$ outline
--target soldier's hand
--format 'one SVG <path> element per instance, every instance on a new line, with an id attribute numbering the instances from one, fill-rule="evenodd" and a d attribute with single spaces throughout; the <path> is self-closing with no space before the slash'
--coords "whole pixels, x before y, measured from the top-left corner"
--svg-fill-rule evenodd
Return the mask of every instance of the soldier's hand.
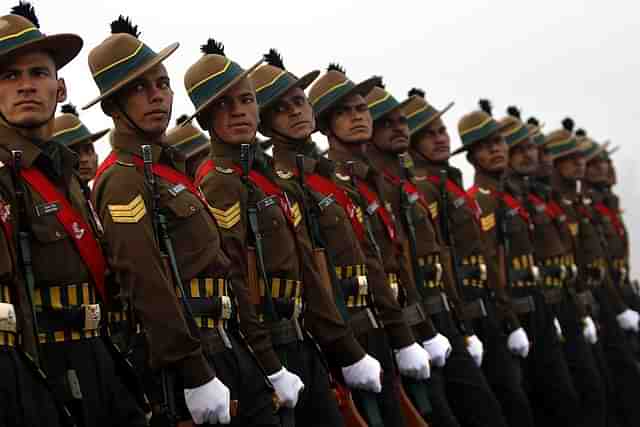
<path id="1" fill-rule="evenodd" d="M 268 376 L 269 379 L 273 385 L 282 407 L 290 408 L 294 408 L 297 404 L 300 394 L 304 388 L 304 384 L 299 376 L 287 370 L 287 369 L 283 367 L 277 372 Z"/>
<path id="2" fill-rule="evenodd" d="M 622 330 L 629 331 L 638 332 L 640 328 L 640 315 L 635 311 L 630 309 L 626 309 L 621 313 L 616 316 L 619 325 Z"/>
<path id="3" fill-rule="evenodd" d="M 507 343 L 508 349 L 514 354 L 524 358 L 528 356 L 530 348 L 530 343 L 527 335 L 523 328 L 518 328 L 509 335 Z"/>
<path id="4" fill-rule="evenodd" d="M 482 365 L 484 350 L 483 344 L 475 334 L 470 336 L 465 337 L 465 342 L 467 350 L 471 356 L 478 367 Z"/>
<path id="5" fill-rule="evenodd" d="M 395 350 L 395 355 L 399 371 L 401 375 L 420 380 L 424 380 L 430 378 L 430 363 L 431 357 L 429 353 L 417 343 L 415 343 L 398 350 Z"/>
<path id="6" fill-rule="evenodd" d="M 228 424 L 231 422 L 230 409 L 230 391 L 217 377 L 205 384 L 193 389 L 184 389 L 185 402 L 195 424 Z"/>
<path id="7" fill-rule="evenodd" d="M 423 342 L 423 346 L 431 356 L 432 362 L 434 366 L 439 367 L 443 367 L 446 363 L 447 358 L 448 358 L 452 351 L 452 347 L 448 339 L 444 336 L 438 333 L 436 336 L 427 341 Z"/>
<path id="8" fill-rule="evenodd" d="M 590 344 L 596 344 L 598 340 L 597 330 L 592 318 L 589 316 L 587 316 L 582 319 L 583 335 L 586 341 Z"/>
<path id="9" fill-rule="evenodd" d="M 381 392 L 382 387 L 381 378 L 381 365 L 376 359 L 367 354 L 359 361 L 351 365 L 342 368 L 342 373 L 345 381 L 348 387 L 377 393 Z"/>

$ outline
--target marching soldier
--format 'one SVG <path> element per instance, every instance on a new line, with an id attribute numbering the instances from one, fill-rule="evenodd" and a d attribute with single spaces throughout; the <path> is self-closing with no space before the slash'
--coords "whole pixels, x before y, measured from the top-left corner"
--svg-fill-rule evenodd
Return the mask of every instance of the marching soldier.
<path id="1" fill-rule="evenodd" d="M 334 280 L 339 288 L 336 293 L 337 303 L 362 346 L 382 364 L 383 372 L 382 393 L 376 397 L 378 408 L 372 408 L 366 394 L 354 389 L 354 398 L 369 426 L 401 426 L 405 424 L 394 382 L 395 375 L 391 349 L 399 350 L 414 343 L 413 336 L 403 317 L 402 312 L 386 282 L 386 276 L 370 235 L 365 231 L 366 225 L 359 221 L 363 215 L 355 194 L 347 193 L 334 182 L 332 162 L 316 154 L 315 145 L 310 137 L 315 128 L 313 110 L 303 90 L 319 75 L 317 70 L 298 79 L 285 69 L 280 56 L 274 49 L 264 56 L 268 62 L 251 74 L 261 111 L 260 132 L 272 138 L 268 142 L 273 145 L 274 164 L 280 185 L 309 213 L 308 218 L 314 238 L 326 248 L 330 268 L 335 268 Z M 354 381 L 353 368 L 343 369 L 346 381 L 360 387 Z M 306 176 L 300 181 L 300 160 Z M 381 320 L 379 325 L 374 313 Z M 304 184 L 306 191 L 298 184 Z"/>
<path id="2" fill-rule="evenodd" d="M 256 148 L 256 135 L 259 116 L 255 91 L 248 76 L 262 61 L 245 71 L 224 55 L 224 46 L 210 38 L 202 48 L 204 54 L 185 74 L 185 86 L 196 109 L 194 116 L 211 137 L 211 156 L 198 170 L 196 180 L 207 200 L 220 228 L 224 243 L 231 257 L 233 274 L 249 274 L 249 303 L 254 304 L 261 320 L 257 327 L 266 337 L 265 343 L 255 347 L 285 408 L 296 409 L 292 421 L 291 412 L 283 413 L 282 423 L 311 426 L 344 425 L 332 392 L 326 362 L 343 367 L 343 373 L 351 369 L 364 388 L 380 391 L 380 364 L 364 352 L 343 320 L 335 304 L 331 285 L 316 264 L 316 258 L 310 242 L 303 208 L 276 184 L 276 179 L 267 161 Z M 314 341 L 320 346 L 327 360 L 319 352 Z"/>
<path id="3" fill-rule="evenodd" d="M 57 419 L 50 400 L 40 384 L 31 377 L 20 359 L 9 347 L 15 346 L 15 315 L 10 305 L 12 301 L 18 301 L 23 342 L 31 354 L 37 356 L 56 397 L 68 406 L 77 426 L 146 426 L 144 414 L 133 395 L 125 387 L 120 355 L 114 350 L 104 333 L 101 318 L 101 304 L 104 300 L 105 262 L 98 240 L 98 229 L 75 169 L 77 158 L 73 151 L 51 140 L 56 106 L 66 98 L 65 82 L 58 76 L 58 71 L 78 54 L 82 46 L 80 37 L 70 34 L 46 36 L 40 32 L 34 9 L 30 4 L 22 2 L 3 18 L 0 115 L 2 119 L 0 161 L 4 167 L 0 171 L 0 192 L 2 200 L 2 218 L 5 241 L 4 249 L 18 265 L 3 263 L 6 282 L 2 291 L 3 327 L 3 363 L 15 365 L 4 372 L 8 375 L 1 388 L 11 392 L 3 398 L 2 423 L 26 425 L 57 424 Z M 19 384 L 19 390 L 10 390 Z"/>
<path id="4" fill-rule="evenodd" d="M 53 139 L 69 148 L 77 154 L 79 163 L 78 166 L 78 173 L 83 183 L 87 185 L 93 180 L 97 171 L 98 163 L 98 157 L 94 147 L 94 143 L 104 136 L 110 130 L 106 129 L 92 134 L 80 120 L 76 107 L 71 104 L 64 104 L 61 109 L 62 114 L 54 119 Z"/>
<path id="5" fill-rule="evenodd" d="M 178 160 L 176 166 L 181 172 L 195 180 L 195 173 L 200 165 L 208 156 L 210 145 L 210 141 L 203 132 L 190 122 L 185 124 L 188 115 L 182 115 L 176 121 L 176 127 L 168 131 L 166 135 L 166 143 L 175 148 L 180 155 Z"/>
<path id="6" fill-rule="evenodd" d="M 189 178 L 177 170 L 175 160 L 181 155 L 164 140 L 172 109 L 173 93 L 163 61 L 178 48 L 177 42 L 156 53 L 138 39 L 137 27 L 121 16 L 111 24 L 112 34 L 90 52 L 89 65 L 101 94 L 84 108 L 100 103 L 104 112 L 112 118 L 115 128 L 111 135 L 112 152 L 100 166 L 93 194 L 104 225 L 104 233 L 116 285 L 112 290 L 116 300 L 111 310 L 116 321 L 126 321 L 133 336 L 140 327 L 145 335 L 151 369 L 160 376 L 162 395 L 154 398 L 154 403 L 163 407 L 154 414 L 159 421 L 164 414 L 171 423 L 190 418 L 197 424 L 280 425 L 274 410 L 270 385 L 265 382 L 263 373 L 232 324 L 237 313 L 250 336 L 251 322 L 255 315 L 247 301 L 243 276 L 230 277 L 228 273 L 231 262 L 221 245 L 222 240 L 207 204 Z M 231 399 L 239 402 L 238 414 L 231 420 Z M 138 368 L 145 370 L 142 361 Z"/>
<path id="7" fill-rule="evenodd" d="M 422 90 L 412 89 L 409 93 L 411 100 L 404 109 L 409 124 L 411 139 L 410 152 L 414 162 L 416 177 L 424 177 L 434 185 L 430 189 L 431 197 L 437 204 L 438 219 L 443 230 L 448 226 L 452 257 L 451 261 L 458 280 L 462 285 L 460 293 L 466 304 L 461 312 L 465 314 L 474 331 L 486 348 L 486 353 L 472 345 L 467 347 L 471 355 L 479 361 L 495 395 L 501 403 L 503 413 L 509 425 L 533 425 L 530 404 L 520 381 L 520 367 L 517 358 L 510 352 L 516 349 L 508 347 L 505 331 L 510 332 L 506 325 L 520 325 L 511 307 L 510 298 L 498 278 L 495 249 L 486 245 L 480 223 L 480 206 L 463 190 L 462 173 L 448 162 L 451 155 L 449 134 L 442 117 L 453 105 L 453 103 L 439 111 L 428 103 Z M 465 120 L 460 133 L 465 133 L 467 127 L 474 127 L 487 117 L 478 111 Z M 476 142 L 463 138 L 467 143 L 465 149 Z M 443 224 L 445 212 L 448 224 Z"/>
<path id="8" fill-rule="evenodd" d="M 423 416 L 430 415 L 431 409 L 426 399 L 426 380 L 430 375 L 430 358 L 446 359 L 449 349 L 447 339 L 437 333 L 431 320 L 424 312 L 421 296 L 416 289 L 410 269 L 410 263 L 406 255 L 407 243 L 402 230 L 397 227 L 389 206 L 379 190 L 378 185 L 386 185 L 383 177 L 376 174 L 364 156 L 364 150 L 371 137 L 372 121 L 368 106 L 364 98 L 380 80 L 374 77 L 357 84 L 351 81 L 340 66 L 332 64 L 324 75 L 314 83 L 309 92 L 309 100 L 313 108 L 318 129 L 329 139 L 329 158 L 335 162 L 335 178 L 337 184 L 349 194 L 356 194 L 362 202 L 361 211 L 369 224 L 387 275 L 387 284 L 401 304 L 407 323 L 413 328 L 414 336 L 422 342 L 429 341 L 439 343 L 431 355 L 417 343 L 412 344 L 395 351 L 395 360 L 407 391 L 415 405 Z"/>

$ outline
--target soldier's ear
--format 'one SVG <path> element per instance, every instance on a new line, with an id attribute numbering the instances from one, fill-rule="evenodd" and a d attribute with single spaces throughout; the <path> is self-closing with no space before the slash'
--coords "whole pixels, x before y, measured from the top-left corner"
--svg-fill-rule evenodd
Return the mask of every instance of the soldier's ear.
<path id="1" fill-rule="evenodd" d="M 56 99 L 57 103 L 61 103 L 66 101 L 67 97 L 67 92 L 65 80 L 62 78 L 58 78 L 57 83 L 57 88 Z"/>

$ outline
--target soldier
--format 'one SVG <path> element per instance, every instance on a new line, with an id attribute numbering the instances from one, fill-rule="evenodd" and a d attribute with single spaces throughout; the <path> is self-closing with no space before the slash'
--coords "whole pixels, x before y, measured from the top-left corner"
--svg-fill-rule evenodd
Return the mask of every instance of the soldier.
<path id="1" fill-rule="evenodd" d="M 156 54 L 138 38 L 138 30 L 129 20 L 121 17 L 111 24 L 112 34 L 90 52 L 89 65 L 101 94 L 84 108 L 100 103 L 103 111 L 113 119 L 114 127 L 111 138 L 112 152 L 99 168 L 94 194 L 99 214 L 103 221 L 109 258 L 116 282 L 111 292 L 117 296 L 111 312 L 127 314 L 130 329 L 139 323 L 146 337 L 152 371 L 162 370 L 163 400 L 153 402 L 164 404 L 170 418 L 192 418 L 196 424 L 230 424 L 230 399 L 239 401 L 239 410 L 233 421 L 234 425 L 279 425 L 273 406 L 271 391 L 258 365 L 242 341 L 238 331 L 230 325 L 238 312 L 248 334 L 255 315 L 247 301 L 243 277 L 229 277 L 230 260 L 223 249 L 215 221 L 206 203 L 190 179 L 177 170 L 173 159 L 179 155 L 163 140 L 172 109 L 173 93 L 163 61 L 177 49 L 177 42 Z M 170 379 L 176 376 L 175 390 L 181 391 L 179 398 L 174 398 Z M 234 307 L 234 296 L 240 306 Z M 171 404 L 173 398 L 179 407 Z"/>
<path id="2" fill-rule="evenodd" d="M 349 194 L 357 194 L 361 202 L 360 208 L 370 226 L 373 237 L 378 246 L 387 278 L 387 284 L 401 304 L 407 323 L 413 328 L 414 336 L 422 342 L 437 343 L 431 355 L 423 348 L 415 343 L 395 351 L 395 358 L 397 366 L 409 395 L 422 415 L 427 417 L 432 410 L 423 401 L 426 388 L 426 380 L 430 374 L 429 362 L 431 358 L 446 360 L 449 348 L 446 338 L 438 334 L 430 318 L 424 314 L 421 297 L 414 284 L 407 255 L 407 242 L 401 229 L 397 227 L 389 206 L 378 185 L 386 185 L 383 177 L 376 174 L 364 156 L 364 149 L 372 135 L 372 119 L 364 98 L 378 82 L 379 78 L 374 77 L 357 84 L 348 79 L 342 67 L 332 64 L 324 75 L 319 78 L 309 90 L 309 100 L 313 108 L 318 129 L 330 140 L 329 158 L 335 162 L 335 176 L 337 184 Z"/>
<path id="3" fill-rule="evenodd" d="M 451 354 L 443 364 L 434 362 L 430 383 L 430 390 L 434 407 L 434 425 L 464 425 L 473 424 L 489 426 L 506 425 L 499 405 L 480 369 L 481 363 L 476 363 L 467 350 L 467 342 L 482 346 L 463 313 L 464 304 L 459 295 L 451 272 L 449 251 L 444 247 L 437 218 L 437 199 L 433 197 L 433 185 L 422 176 L 414 175 L 410 164 L 403 163 L 411 160 L 407 152 L 410 144 L 408 120 L 402 109 L 414 99 L 400 103 L 381 86 L 377 86 L 365 98 L 370 109 L 373 121 L 373 135 L 365 154 L 375 169 L 384 176 L 391 190 L 386 198 L 392 201 L 393 214 L 402 220 L 407 236 L 412 240 L 410 254 L 417 285 L 423 297 L 425 307 L 435 326 L 452 344 Z M 434 344 L 427 342 L 424 346 L 429 350 Z M 474 392 L 469 392 L 470 387 L 474 388 Z"/>
<path id="4" fill-rule="evenodd" d="M 246 70 L 225 56 L 224 46 L 212 39 L 202 46 L 203 57 L 189 68 L 185 76 L 185 86 L 196 109 L 194 116 L 202 127 L 208 130 L 211 140 L 211 158 L 200 166 L 196 180 L 205 196 L 218 223 L 226 247 L 230 254 L 234 274 L 248 274 L 252 280 L 248 283 L 250 303 L 254 304 L 262 322 L 257 326 L 268 338 L 256 350 L 284 406 L 295 410 L 295 425 L 344 425 L 332 391 L 325 362 L 314 341 L 318 343 L 330 363 L 340 366 L 347 382 L 355 379 L 360 387 L 380 392 L 380 364 L 364 352 L 341 317 L 335 304 L 331 286 L 318 268 L 300 204 L 292 203 L 287 193 L 278 187 L 268 161 L 262 156 L 256 156 L 256 134 L 259 117 L 255 91 L 248 76 L 261 62 Z M 283 420 L 283 425 L 291 423 L 290 411 Z"/>
<path id="5" fill-rule="evenodd" d="M 195 179 L 195 173 L 200 165 L 208 156 L 210 144 L 209 140 L 203 132 L 190 122 L 185 124 L 188 115 L 182 115 L 176 121 L 176 127 L 168 131 L 166 137 L 166 143 L 174 147 L 180 154 L 180 158 L 176 168 L 192 179 Z"/>
<path id="6" fill-rule="evenodd" d="M 268 62 L 251 74 L 261 112 L 260 132 L 272 138 L 267 142 L 273 146 L 274 163 L 279 184 L 313 215 L 309 220 L 317 241 L 326 248 L 330 267 L 335 268 L 335 280 L 339 288 L 337 292 L 338 305 L 362 346 L 381 363 L 384 374 L 381 393 L 377 399 L 381 419 L 377 419 L 377 409 L 369 406 L 366 394 L 354 389 L 353 396 L 368 425 L 400 426 L 405 425 L 394 383 L 395 371 L 390 347 L 397 351 L 413 344 L 414 338 L 390 289 L 387 285 L 382 263 L 375 251 L 375 245 L 362 222 L 362 210 L 358 210 L 357 195 L 346 193 L 333 181 L 333 164 L 328 159 L 318 156 L 311 135 L 315 128 L 313 110 L 303 90 L 319 75 L 317 70 L 298 79 L 285 69 L 280 56 L 274 49 L 264 56 Z M 305 172 L 304 184 L 307 190 L 301 189 L 296 155 L 302 155 Z M 374 312 L 384 327 L 379 327 Z"/>
<path id="7" fill-rule="evenodd" d="M 522 387 L 519 361 L 511 352 L 519 350 L 514 347 L 515 339 L 520 333 L 516 327 L 519 323 L 511 307 L 510 299 L 498 276 L 495 249 L 485 244 L 480 222 L 480 208 L 476 201 L 464 192 L 461 172 L 448 162 L 451 155 L 449 133 L 441 116 L 453 106 L 453 102 L 442 110 L 438 110 L 428 103 L 422 90 L 413 89 L 408 93 L 412 100 L 404 109 L 409 125 L 411 137 L 410 151 L 415 165 L 415 176 L 424 177 L 439 188 L 431 187 L 431 196 L 437 203 L 436 211 L 443 230 L 449 225 L 449 242 L 452 247 L 452 263 L 457 271 L 458 280 L 462 285 L 461 296 L 467 303 L 462 313 L 467 314 L 472 327 L 486 347 L 486 352 L 476 352 L 472 346 L 468 346 L 470 353 L 478 359 L 495 395 L 501 403 L 503 413 L 509 425 L 533 425 L 532 412 L 526 393 Z M 478 112 L 465 120 L 465 126 L 477 126 L 477 118 L 488 119 L 482 113 Z M 446 208 L 448 224 L 442 222 Z M 512 338 L 508 340 L 504 331 L 510 332 Z M 468 145 L 476 142 L 464 138 Z M 443 197 L 449 201 L 444 207 Z"/>
<path id="8" fill-rule="evenodd" d="M 31 312 L 25 324 L 20 325 L 24 343 L 32 354 L 37 355 L 57 398 L 68 405 L 76 424 L 84 426 L 146 426 L 144 414 L 125 386 L 119 366 L 120 356 L 113 349 L 102 328 L 100 305 L 104 300 L 105 261 L 97 239 L 98 230 L 75 170 L 77 156 L 64 146 L 51 140 L 56 106 L 66 98 L 66 85 L 57 72 L 81 51 L 82 41 L 78 36 L 70 34 L 47 36 L 41 33 L 35 12 L 31 4 L 22 2 L 2 19 L 2 65 L 0 69 L 1 114 L 2 119 L 0 160 L 4 166 L 0 171 L 0 193 L 3 201 L 2 218 L 6 238 L 4 250 L 9 251 L 18 265 L 4 264 L 3 272 L 8 280 L 3 287 L 3 323 L 6 329 L 15 323 L 13 312 L 8 305 L 12 299 L 18 301 L 21 314 Z M 57 422 L 52 403 L 9 346 L 15 343 L 10 333 L 3 332 L 3 362 L 14 364 L 6 372 L 7 377 L 3 384 L 2 423 L 32 425 Z M 15 386 L 19 380 L 19 391 L 10 389 Z M 26 292 L 14 292 L 18 286 Z M 34 394 L 25 400 L 25 392 Z"/>
<path id="9" fill-rule="evenodd" d="M 76 107 L 71 104 L 62 105 L 61 112 L 62 114 L 56 118 L 54 122 L 53 139 L 71 149 L 77 154 L 79 162 L 78 167 L 78 171 L 80 178 L 84 184 L 88 185 L 94 178 L 97 171 L 98 163 L 98 157 L 94 147 L 94 143 L 104 136 L 110 130 L 106 129 L 92 134 L 80 120 Z"/>

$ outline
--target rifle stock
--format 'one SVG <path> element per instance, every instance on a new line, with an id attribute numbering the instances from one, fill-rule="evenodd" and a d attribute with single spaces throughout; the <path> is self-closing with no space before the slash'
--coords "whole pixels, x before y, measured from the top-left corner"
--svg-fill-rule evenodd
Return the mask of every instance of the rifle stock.
<path id="1" fill-rule="evenodd" d="M 358 411 L 353 400 L 351 393 L 346 387 L 340 384 L 336 383 L 334 388 L 334 392 L 337 403 L 346 427 L 367 427 L 368 425 Z"/>
<path id="2" fill-rule="evenodd" d="M 399 375 L 397 375 L 395 381 L 397 388 L 399 402 L 405 419 L 406 427 L 429 427 L 429 424 L 425 421 L 423 417 L 416 408 L 407 394 L 401 380 Z"/>

